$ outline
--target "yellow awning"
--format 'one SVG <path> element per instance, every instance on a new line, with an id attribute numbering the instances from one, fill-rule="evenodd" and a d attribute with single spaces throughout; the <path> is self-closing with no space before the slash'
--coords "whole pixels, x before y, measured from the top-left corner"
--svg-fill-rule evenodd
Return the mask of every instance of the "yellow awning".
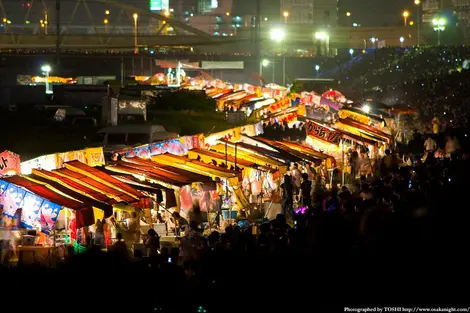
<path id="1" fill-rule="evenodd" d="M 217 170 L 212 168 L 209 168 L 199 164 L 193 163 L 189 161 L 179 158 L 174 157 L 168 154 L 163 155 L 157 155 L 152 157 L 152 160 L 159 163 L 170 166 L 189 171 L 199 174 L 212 177 L 213 178 L 217 177 L 222 178 L 231 178 L 235 176 L 235 174 Z"/>

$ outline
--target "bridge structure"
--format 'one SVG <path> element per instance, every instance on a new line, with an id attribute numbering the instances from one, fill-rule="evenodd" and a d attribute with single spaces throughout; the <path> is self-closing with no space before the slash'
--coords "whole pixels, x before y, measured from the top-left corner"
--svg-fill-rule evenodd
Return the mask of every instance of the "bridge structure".
<path id="1" fill-rule="evenodd" d="M 17 0 L 0 0 L 0 49 L 55 49 L 74 50 L 101 49 L 130 50 L 145 47 L 195 47 L 206 52 L 237 53 L 251 52 L 254 45 L 252 28 L 241 28 L 226 36 L 214 36 L 191 26 L 180 20 L 128 4 L 115 0 L 26 0 L 27 5 L 22 12 L 16 12 L 19 5 Z M 416 40 L 414 28 L 394 27 L 371 28 L 359 27 L 337 27 L 328 29 L 330 39 L 328 44 L 333 48 L 360 49 L 371 47 L 370 37 L 386 41 L 386 46 L 415 45 Z M 275 51 L 282 53 L 281 49 L 294 51 L 301 50 L 316 53 L 319 43 L 315 39 L 314 33 L 323 30 L 303 25 L 283 25 L 286 29 L 286 37 L 281 46 L 276 46 L 270 39 L 270 30 L 277 25 L 262 25 L 260 34 L 261 50 L 265 52 Z M 399 41 L 403 36 L 405 43 Z"/>
<path id="2" fill-rule="evenodd" d="M 155 46 L 191 46 L 201 44 L 210 45 L 233 41 L 233 38 L 215 37 L 174 18 L 114 0 L 54 0 L 29 0 L 23 16 L 17 12 L 18 1 L 0 0 L 0 48 L 6 49 L 56 48 L 58 42 L 62 49 L 96 49 L 129 48 Z M 69 5 L 65 10 L 63 3 Z M 14 15 L 15 19 L 9 18 Z"/>

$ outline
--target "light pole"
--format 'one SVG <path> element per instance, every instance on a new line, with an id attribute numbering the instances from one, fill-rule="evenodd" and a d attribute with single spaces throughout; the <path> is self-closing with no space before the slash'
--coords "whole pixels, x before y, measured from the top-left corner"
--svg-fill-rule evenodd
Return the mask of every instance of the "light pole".
<path id="1" fill-rule="evenodd" d="M 376 42 L 378 41 L 378 38 L 373 37 L 371 38 L 370 39 L 371 43 L 372 41 L 373 47 L 374 48 L 376 48 L 375 43 Z"/>
<path id="2" fill-rule="evenodd" d="M 420 0 L 415 0 L 414 2 L 417 7 L 417 46 L 421 45 L 420 44 L 420 12 Z"/>
<path id="3" fill-rule="evenodd" d="M 349 53 L 352 59 L 354 54 L 354 49 L 350 48 L 352 49 L 349 49 Z"/>
<path id="4" fill-rule="evenodd" d="M 400 45 L 403 49 L 403 44 L 405 40 L 405 38 L 404 37 L 400 37 L 399 39 L 400 43 Z"/>
<path id="5" fill-rule="evenodd" d="M 446 20 L 443 18 L 434 18 L 432 21 L 434 30 L 437 31 L 438 36 L 437 37 L 437 45 L 440 46 L 440 33 L 445 30 Z"/>
<path id="6" fill-rule="evenodd" d="M 138 14 L 136 13 L 133 14 L 134 26 L 134 46 L 135 48 L 134 51 L 136 55 L 138 52 L 138 45 L 137 32 L 137 28 Z"/>
<path id="7" fill-rule="evenodd" d="M 284 11 L 283 14 L 284 19 L 284 23 L 287 24 L 288 22 L 289 13 L 288 11 Z"/>
<path id="8" fill-rule="evenodd" d="M 46 9 L 45 12 L 45 17 L 44 21 L 45 27 L 45 33 L 47 36 L 48 32 L 48 13 Z"/>
<path id="9" fill-rule="evenodd" d="M 406 28 L 407 24 L 407 20 L 409 16 L 409 12 L 405 10 L 402 14 L 402 15 L 404 19 L 404 25 Z"/>
<path id="10" fill-rule="evenodd" d="M 263 67 L 267 67 L 269 64 L 270 63 L 269 60 L 265 59 L 263 59 L 260 63 L 259 74 L 260 72 L 260 76 L 262 79 L 263 73 Z"/>
<path id="11" fill-rule="evenodd" d="M 351 12 L 346 12 L 346 16 L 348 17 L 348 27 L 351 27 Z"/>
<path id="12" fill-rule="evenodd" d="M 273 29 L 270 33 L 271 39 L 275 42 L 280 42 L 281 44 L 281 51 L 283 59 L 283 65 L 282 63 L 283 70 L 282 79 L 284 87 L 285 85 L 285 67 L 286 63 L 285 54 L 283 50 L 283 46 L 285 35 L 285 31 L 281 29 Z M 274 63 L 275 61 L 273 56 L 273 58 L 273 83 L 274 81 Z"/>
<path id="13" fill-rule="evenodd" d="M 316 76 L 318 77 L 319 73 L 320 67 L 319 65 L 315 65 Z"/>
<path id="14" fill-rule="evenodd" d="M 105 18 L 103 22 L 105 26 L 105 32 L 107 35 L 108 31 L 108 26 L 109 20 Z"/>
<path id="15" fill-rule="evenodd" d="M 41 68 L 41 70 L 45 76 L 45 93 L 48 94 L 52 94 L 52 90 L 50 90 L 49 78 L 49 74 L 51 70 L 51 67 L 48 65 L 43 65 Z"/>
<path id="16" fill-rule="evenodd" d="M 316 32 L 315 34 L 315 38 L 320 41 L 323 42 L 325 42 L 326 50 L 326 56 L 329 56 L 330 49 L 329 48 L 329 37 L 328 33 L 322 31 L 320 32 Z"/>

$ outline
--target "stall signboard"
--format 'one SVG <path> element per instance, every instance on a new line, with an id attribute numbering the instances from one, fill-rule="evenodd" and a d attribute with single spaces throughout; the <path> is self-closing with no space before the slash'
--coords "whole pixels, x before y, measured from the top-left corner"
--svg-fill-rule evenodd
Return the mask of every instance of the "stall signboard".
<path id="1" fill-rule="evenodd" d="M 367 115 L 360 114 L 349 110 L 341 110 L 338 112 L 338 116 L 343 119 L 344 119 L 348 118 L 363 124 L 368 125 L 370 124 L 371 120 Z"/>
<path id="2" fill-rule="evenodd" d="M 21 173 L 20 160 L 20 156 L 14 153 L 7 150 L 3 151 L 5 152 L 0 153 L 0 177 L 2 176 L 19 174 Z"/>
<path id="3" fill-rule="evenodd" d="M 339 145 L 342 138 L 342 134 L 339 132 L 312 121 L 308 121 L 306 124 L 306 132 L 308 136 L 311 136 L 324 141 L 337 145 Z"/>

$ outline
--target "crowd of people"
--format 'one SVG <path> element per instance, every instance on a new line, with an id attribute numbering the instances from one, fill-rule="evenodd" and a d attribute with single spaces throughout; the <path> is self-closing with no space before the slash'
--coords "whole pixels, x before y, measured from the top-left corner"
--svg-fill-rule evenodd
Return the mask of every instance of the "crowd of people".
<path id="1" fill-rule="evenodd" d="M 338 296 L 332 303 L 341 307 L 358 300 L 382 299 L 390 291 L 414 292 L 415 299 L 421 299 L 418 293 L 422 292 L 427 299 L 435 287 L 426 283 L 440 281 L 442 270 L 449 278 L 458 275 L 452 271 L 468 260 L 464 245 L 468 237 L 465 194 L 469 185 L 467 176 L 470 171 L 468 153 L 459 149 L 448 158 L 435 157 L 430 152 L 424 162 L 418 160 L 410 165 L 393 162 L 377 175 L 361 176 L 347 187 L 327 189 L 315 173 L 301 173 L 302 169 L 293 166 L 283 182 L 283 201 L 290 207 L 273 220 L 259 225 L 229 226 L 221 233 L 215 231 L 204 238 L 193 223 L 182 223 L 188 227 L 181 248 L 162 249 L 157 234 L 149 232 L 145 245 L 151 252 L 145 258 L 139 250 L 130 258 L 129 249 L 121 239 L 105 253 L 97 247 L 84 254 L 71 257 L 54 272 L 41 273 L 49 279 L 57 279 L 55 275 L 64 275 L 65 282 L 77 286 L 84 280 L 86 284 L 90 283 L 90 296 L 109 294 L 114 297 L 102 307 L 121 309 L 125 307 L 139 308 L 142 312 L 157 310 L 168 312 L 195 312 L 202 307 L 209 312 L 243 311 L 261 308 L 288 309 L 320 306 Z M 124 291 L 128 299 L 139 298 L 132 305 L 117 296 Z M 425 150 L 437 150 L 436 144 Z"/>
<path id="2" fill-rule="evenodd" d="M 312 310 L 318 307 L 335 306 L 342 312 L 346 306 L 365 307 L 372 302 L 381 303 L 386 299 L 390 306 L 402 305 L 411 296 L 414 304 L 421 303 L 443 305 L 435 302 L 459 296 L 467 290 L 457 282 L 466 280 L 468 264 L 467 248 L 469 235 L 466 196 L 469 190 L 470 161 L 467 148 L 449 132 L 444 141 L 440 125 L 436 135 L 423 137 L 417 132 L 407 148 L 408 160 L 397 158 L 395 152 L 387 151 L 384 157 L 378 158 L 379 170 L 363 175 L 360 168 L 352 169 L 353 174 L 347 186 L 326 187 L 320 173 L 293 165 L 284 179 L 282 190 L 283 212 L 274 219 L 261 224 L 227 226 L 222 232 L 215 231 L 205 238 L 198 230 L 200 223 L 187 222 L 174 215 L 187 230 L 179 248 L 163 248 L 156 233 L 149 233 L 146 240 L 148 257 L 136 250 L 130 257 L 129 247 L 120 239 L 105 254 L 97 246 L 84 254 L 72 256 L 54 271 L 35 272 L 18 269 L 2 271 L 4 280 L 9 282 L 11 291 L 18 292 L 13 286 L 24 286 L 20 273 L 28 275 L 29 281 L 46 282 L 60 286 L 69 307 L 82 301 L 96 309 L 121 312 L 132 310 L 143 312 L 231 312 Z M 371 71 L 359 74 L 366 86 L 379 86 L 384 92 L 389 89 L 414 90 L 417 95 L 409 93 L 404 96 L 415 100 L 422 116 L 431 119 L 438 117 L 445 125 L 447 116 L 452 115 L 452 123 L 459 126 L 466 109 L 462 106 L 469 95 L 461 78 L 469 74 L 464 70 L 449 74 L 444 61 L 420 61 L 423 54 L 428 59 L 452 52 L 452 60 L 464 58 L 461 48 L 435 49 L 420 48 L 410 51 L 386 49 Z M 265 137 L 275 140 L 303 141 L 305 137 L 304 124 L 291 129 L 284 123 L 270 123 L 264 126 Z M 352 149 L 348 155 L 352 163 L 368 151 Z M 388 81 L 384 68 L 401 70 Z M 353 65 L 350 76 L 354 74 L 357 69 Z M 29 303 L 21 303 L 24 310 Z"/>
<path id="3" fill-rule="evenodd" d="M 443 124 L 448 124 L 455 127 L 468 127 L 470 103 L 470 93 L 465 83 L 470 76 L 469 64 L 470 56 L 470 49 L 465 46 L 454 46 L 450 47 L 416 47 L 404 49 L 394 48 L 387 48 L 379 49 L 362 58 L 360 62 L 355 63 L 346 71 L 340 73 L 343 86 L 346 91 L 351 86 L 361 91 L 364 98 L 372 98 L 390 105 L 405 104 L 410 105 L 417 110 L 421 121 L 426 123 L 430 121 L 436 116 L 440 118 Z"/>

